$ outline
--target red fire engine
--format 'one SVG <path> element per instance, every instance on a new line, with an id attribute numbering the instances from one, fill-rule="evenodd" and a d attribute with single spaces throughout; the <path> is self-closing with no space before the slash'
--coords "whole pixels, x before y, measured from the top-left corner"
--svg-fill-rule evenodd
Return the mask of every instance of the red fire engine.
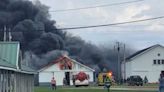
<path id="1" fill-rule="evenodd" d="M 84 72 L 80 72 L 74 76 L 74 84 L 76 87 L 81 86 L 88 86 L 89 84 L 89 75 L 88 75 Z"/>

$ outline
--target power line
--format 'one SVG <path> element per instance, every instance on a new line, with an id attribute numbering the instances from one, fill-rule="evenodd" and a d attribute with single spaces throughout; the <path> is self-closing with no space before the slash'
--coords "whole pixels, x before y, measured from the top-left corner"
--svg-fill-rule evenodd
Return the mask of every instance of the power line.
<path id="1" fill-rule="evenodd" d="M 107 24 L 98 25 L 86 26 L 73 27 L 65 28 L 58 28 L 61 30 L 69 30 L 80 29 L 93 28 L 99 27 L 112 26 L 119 25 L 128 24 L 142 22 L 147 21 L 160 19 L 164 18 L 164 16 L 158 16 L 160 17 L 155 17 L 144 19 L 137 20 L 131 21 L 122 22 Z"/>
<path id="2" fill-rule="evenodd" d="M 122 5 L 126 4 L 140 2 L 145 0 L 135 0 L 133 1 L 129 1 L 117 3 L 107 4 L 94 6 L 84 7 L 79 8 L 65 9 L 58 10 L 48 11 L 51 12 L 65 12 L 70 11 L 81 10 L 94 8 L 101 7 L 106 7 L 111 6 Z"/>

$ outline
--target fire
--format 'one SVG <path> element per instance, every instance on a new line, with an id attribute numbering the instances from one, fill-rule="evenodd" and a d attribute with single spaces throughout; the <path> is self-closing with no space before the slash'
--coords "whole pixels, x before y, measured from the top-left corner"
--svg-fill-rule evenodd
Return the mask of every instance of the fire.
<path id="1" fill-rule="evenodd" d="M 112 72 L 109 72 L 108 75 L 110 78 L 112 76 Z"/>

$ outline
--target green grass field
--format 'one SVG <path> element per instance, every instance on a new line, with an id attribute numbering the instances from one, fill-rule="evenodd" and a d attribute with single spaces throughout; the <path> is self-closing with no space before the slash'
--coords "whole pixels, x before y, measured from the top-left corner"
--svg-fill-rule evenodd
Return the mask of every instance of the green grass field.
<path id="1" fill-rule="evenodd" d="M 107 90 L 103 89 L 95 89 L 91 88 L 93 89 L 89 88 L 60 88 L 62 87 L 58 88 L 56 89 L 58 90 L 54 90 L 54 91 L 47 87 L 36 87 L 35 90 L 35 92 L 107 92 Z M 131 91 L 127 90 L 121 91 L 123 90 L 112 90 L 109 92 L 158 92 L 156 91 Z"/>

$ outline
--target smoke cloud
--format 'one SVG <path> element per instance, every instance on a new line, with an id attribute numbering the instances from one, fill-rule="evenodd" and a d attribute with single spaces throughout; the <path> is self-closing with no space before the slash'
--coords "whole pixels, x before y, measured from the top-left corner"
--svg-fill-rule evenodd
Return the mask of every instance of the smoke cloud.
<path id="1" fill-rule="evenodd" d="M 50 19 L 50 16 L 48 10 L 50 8 L 40 3 L 39 1 L 33 2 L 26 0 L 0 0 L 0 39 L 2 42 L 4 34 L 3 36 L 3 34 L 4 30 L 8 31 L 10 30 L 12 34 L 12 41 L 18 41 L 21 43 L 21 47 L 23 54 L 23 63 L 32 67 L 35 69 L 39 69 L 49 63 L 56 59 L 59 56 L 66 53 L 69 53 L 69 55 L 78 61 L 93 68 L 94 68 L 99 71 L 107 70 L 111 70 L 114 71 L 114 74 L 117 74 L 117 53 L 113 49 L 114 46 L 108 46 L 108 48 L 106 48 L 102 46 L 96 46 L 90 43 L 88 43 L 83 40 L 79 37 L 73 36 L 68 33 L 61 30 L 58 30 L 55 25 L 55 21 Z M 133 51 L 132 49 L 130 52 Z"/>

